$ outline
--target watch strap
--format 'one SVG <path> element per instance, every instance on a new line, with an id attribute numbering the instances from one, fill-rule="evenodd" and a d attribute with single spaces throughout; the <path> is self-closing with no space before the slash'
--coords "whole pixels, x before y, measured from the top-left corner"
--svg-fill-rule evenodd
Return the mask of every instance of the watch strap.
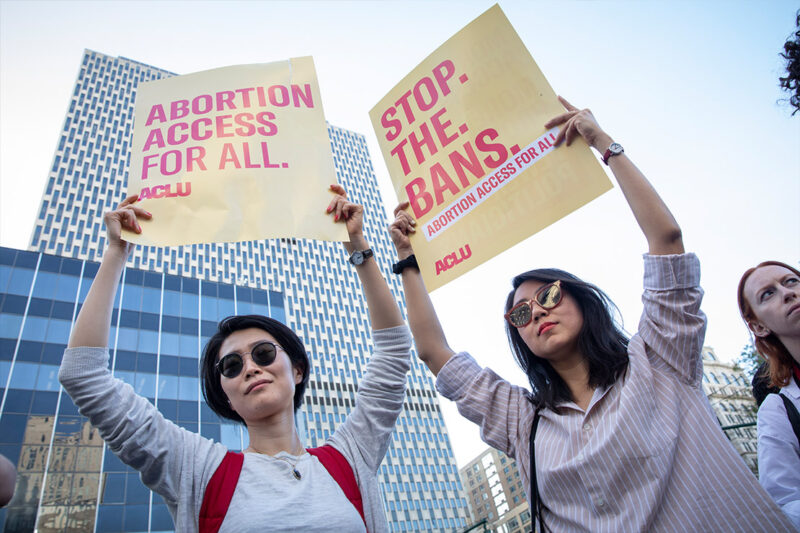
<path id="1" fill-rule="evenodd" d="M 602 157 L 602 160 L 604 164 L 608 165 L 608 162 L 611 157 L 622 154 L 624 152 L 624 148 L 619 144 L 613 141 L 605 151 Z M 612 147 L 615 147 L 615 150 L 612 150 Z"/>
<path id="2" fill-rule="evenodd" d="M 419 271 L 419 266 L 415 255 L 413 254 L 406 258 L 397 262 L 393 264 L 392 269 L 393 273 L 399 275 L 407 268 L 411 267 L 415 268 Z"/>

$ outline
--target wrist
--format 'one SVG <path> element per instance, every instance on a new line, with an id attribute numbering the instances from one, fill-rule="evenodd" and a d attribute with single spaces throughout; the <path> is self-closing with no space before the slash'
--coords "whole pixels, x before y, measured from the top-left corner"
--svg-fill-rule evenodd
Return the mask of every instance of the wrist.
<path id="1" fill-rule="evenodd" d="M 364 236 L 362 232 L 358 234 L 350 235 L 350 239 L 348 242 L 344 242 L 344 246 L 349 253 L 351 253 L 356 250 L 364 250 L 370 247 Z"/>
<path id="2" fill-rule="evenodd" d="M 414 252 L 412 248 L 408 247 L 409 248 L 398 248 L 397 251 L 398 260 L 403 260 L 414 254 Z"/>
<path id="3" fill-rule="evenodd" d="M 607 134 L 603 132 L 603 133 L 595 137 L 594 141 L 592 145 L 601 155 L 604 154 L 605 150 L 614 142 L 612 137 Z"/>

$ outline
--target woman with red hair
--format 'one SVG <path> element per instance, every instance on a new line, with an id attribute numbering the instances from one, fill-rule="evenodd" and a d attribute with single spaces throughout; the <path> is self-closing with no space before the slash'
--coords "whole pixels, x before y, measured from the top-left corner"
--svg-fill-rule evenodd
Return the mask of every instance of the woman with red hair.
<path id="1" fill-rule="evenodd" d="M 779 261 L 766 261 L 746 271 L 739 282 L 738 301 L 741 314 L 755 339 L 755 347 L 766 360 L 768 379 L 771 386 L 780 388 L 780 394 L 769 394 L 758 410 L 758 455 L 760 483 L 799 529 L 800 524 L 800 417 L 797 412 L 800 407 L 800 270 Z"/>

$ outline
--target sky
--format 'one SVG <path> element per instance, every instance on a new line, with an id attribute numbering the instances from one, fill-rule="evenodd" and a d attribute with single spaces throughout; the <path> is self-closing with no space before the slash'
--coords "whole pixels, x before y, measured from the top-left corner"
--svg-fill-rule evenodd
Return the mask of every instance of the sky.
<path id="1" fill-rule="evenodd" d="M 794 116 L 777 81 L 785 69 L 779 51 L 794 29 L 798 4 L 792 2 L 652 1 L 503 1 L 499 3 L 553 88 L 577 106 L 590 107 L 601 126 L 617 141 L 658 190 L 682 228 L 686 247 L 700 256 L 705 297 L 703 308 L 709 319 L 706 341 L 723 361 L 734 361 L 749 338 L 738 314 L 735 292 L 742 271 L 766 259 L 777 259 L 797 266 L 800 261 L 800 113 Z M 314 57 L 326 118 L 330 123 L 365 135 L 388 213 L 397 201 L 367 112 L 413 68 L 453 34 L 494 4 L 490 1 L 160 2 L 49 2 L 0 0 L 0 246 L 26 249 L 84 49 L 132 59 L 181 74 L 235 64 L 262 63 L 309 55 Z M 505 338 L 502 313 L 511 278 L 519 272 L 555 265 L 603 288 L 618 305 L 626 330 L 634 334 L 641 311 L 642 260 L 647 245 L 617 186 L 594 201 L 431 295 L 452 348 L 466 351 L 514 383 L 525 385 L 526 378 L 514 363 Z M 449 401 L 441 400 L 457 463 L 463 465 L 485 449 L 476 427 L 462 419 Z"/>

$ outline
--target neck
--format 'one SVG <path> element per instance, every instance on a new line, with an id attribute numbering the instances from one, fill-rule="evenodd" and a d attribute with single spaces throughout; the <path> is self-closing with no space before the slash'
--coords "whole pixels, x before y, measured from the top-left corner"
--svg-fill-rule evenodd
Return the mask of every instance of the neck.
<path id="1" fill-rule="evenodd" d="M 786 337 L 780 338 L 781 342 L 785 347 L 796 363 L 800 365 L 800 336 L 794 336 L 790 337 Z"/>
<path id="2" fill-rule="evenodd" d="M 264 420 L 248 421 L 247 425 L 250 443 L 245 451 L 271 455 L 284 451 L 294 455 L 299 455 L 303 453 L 303 445 L 297 433 L 294 423 L 294 412 L 290 409 L 288 413 L 282 413 Z"/>
<path id="3" fill-rule="evenodd" d="M 589 378 L 588 365 L 584 357 L 580 353 L 576 353 L 571 356 L 565 358 L 561 358 L 556 361 L 551 361 L 551 364 L 556 372 L 564 381 L 570 390 L 574 401 L 583 409 L 587 408 L 592 396 L 594 392 L 594 388 L 589 386 Z"/>

